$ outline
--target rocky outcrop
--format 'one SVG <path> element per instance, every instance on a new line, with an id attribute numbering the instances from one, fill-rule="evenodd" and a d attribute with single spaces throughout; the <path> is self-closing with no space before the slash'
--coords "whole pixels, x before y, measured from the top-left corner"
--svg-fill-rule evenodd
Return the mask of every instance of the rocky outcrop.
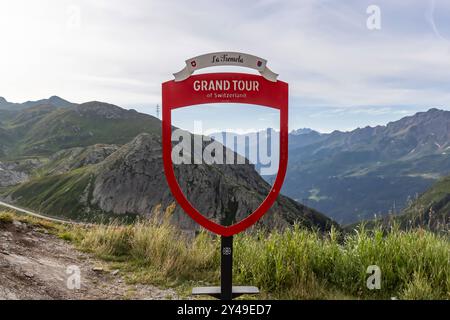
<path id="1" fill-rule="evenodd" d="M 142 118 L 144 115 L 134 110 L 127 110 L 114 105 L 102 102 L 96 101 L 92 101 L 75 106 L 73 109 L 76 113 L 83 117 L 97 117 L 105 119 L 125 119 Z"/>
<path id="2" fill-rule="evenodd" d="M 14 170 L 14 166 L 11 166 L 0 162 L 0 187 L 4 187 L 14 185 L 28 180 L 28 176 L 26 173 L 19 171 Z"/>
<path id="3" fill-rule="evenodd" d="M 115 145 L 101 144 L 98 144 L 86 147 L 78 147 L 62 150 L 56 153 L 50 157 L 49 162 L 43 169 L 47 175 L 59 174 L 67 172 L 71 170 L 98 163 L 106 159 L 110 155 L 119 149 L 119 146 Z"/>
<path id="4" fill-rule="evenodd" d="M 5 187 L 15 185 L 27 181 L 30 177 L 30 172 L 41 165 L 40 161 L 36 159 L 27 159 L 19 161 L 0 162 L 0 187 Z"/>
<path id="5" fill-rule="evenodd" d="M 130 142 L 119 148 L 107 145 L 71 149 L 57 153 L 48 165 L 54 170 L 41 177 L 20 185 L 8 194 L 8 199 L 48 214 L 86 221 L 95 221 L 112 218 L 147 217 L 167 217 L 175 224 L 186 230 L 195 230 L 200 227 L 177 205 L 168 187 L 164 173 L 162 157 L 161 139 L 159 135 L 143 133 L 137 136 Z M 253 166 L 249 163 L 232 165 L 179 165 L 174 168 L 180 186 L 191 203 L 205 216 L 223 225 L 228 225 L 241 220 L 246 217 L 259 206 L 270 190 L 270 185 L 258 175 Z M 284 196 L 279 196 L 277 202 L 259 223 L 269 228 L 282 227 L 298 222 L 305 226 L 326 230 L 335 224 L 323 215 Z"/>
<path id="6" fill-rule="evenodd" d="M 106 212 L 111 212 L 116 214 L 137 213 L 148 216 L 160 212 L 166 212 L 172 205 L 174 209 L 171 213 L 171 220 L 184 228 L 193 229 L 198 226 L 186 215 L 180 207 L 176 206 L 164 176 L 160 137 L 156 135 L 141 134 L 98 165 L 92 189 L 90 200 L 86 205 L 97 207 Z M 250 164 L 234 165 L 183 165 L 175 166 L 175 170 L 178 181 L 185 194 L 195 207 L 209 218 L 217 222 L 225 225 L 239 221 L 246 217 L 258 207 L 270 190 L 270 185 L 262 179 Z M 263 224 L 270 227 L 279 226 L 284 226 L 297 221 L 309 226 L 313 226 L 325 229 L 331 226 L 332 222 L 314 210 L 305 207 L 281 195 L 277 202 L 263 220 Z"/>

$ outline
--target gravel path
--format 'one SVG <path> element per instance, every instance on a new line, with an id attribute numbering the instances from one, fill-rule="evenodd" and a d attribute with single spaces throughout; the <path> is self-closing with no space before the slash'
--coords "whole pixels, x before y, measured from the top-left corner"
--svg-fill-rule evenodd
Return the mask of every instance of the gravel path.
<path id="1" fill-rule="evenodd" d="M 0 299 L 178 299 L 176 293 L 172 290 L 165 290 L 149 285 L 132 285 L 126 284 L 119 270 L 108 270 L 107 264 L 87 254 L 77 251 L 72 245 L 37 227 L 16 221 L 12 223 L 0 222 Z"/>

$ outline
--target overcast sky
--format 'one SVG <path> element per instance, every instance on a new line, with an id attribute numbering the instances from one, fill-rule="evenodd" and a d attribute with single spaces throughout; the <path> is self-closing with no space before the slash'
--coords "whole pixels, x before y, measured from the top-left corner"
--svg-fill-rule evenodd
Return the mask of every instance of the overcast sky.
<path id="1" fill-rule="evenodd" d="M 268 66 L 290 85 L 291 128 L 308 127 L 327 132 L 335 129 L 348 130 L 360 126 L 382 124 L 431 107 L 450 108 L 450 0 L 430 0 L 402 1 L 382 0 L 322 1 L 318 0 L 286 1 L 195 1 L 103 0 L 89 1 L 41 0 L 30 1 L 14 0 L 0 0 L 0 95 L 13 102 L 21 102 L 57 95 L 74 102 L 100 100 L 154 114 L 154 106 L 160 102 L 160 84 L 183 67 L 186 58 L 213 51 L 239 51 L 257 55 L 268 60 Z M 240 127 L 263 128 L 277 122 L 272 112 L 256 113 L 252 111 L 244 111 L 234 123 Z M 377 5 L 381 10 L 381 30 L 368 30 L 366 23 L 369 15 L 366 11 L 369 5 Z M 211 112 L 207 115 L 217 128 L 228 128 L 225 117 L 217 117 Z"/>

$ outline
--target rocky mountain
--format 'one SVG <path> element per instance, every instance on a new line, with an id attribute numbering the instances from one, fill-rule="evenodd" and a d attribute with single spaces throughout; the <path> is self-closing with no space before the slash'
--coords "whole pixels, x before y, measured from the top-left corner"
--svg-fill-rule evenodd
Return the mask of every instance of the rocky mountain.
<path id="1" fill-rule="evenodd" d="M 27 173 L 17 168 L 17 164 L 13 163 L 4 163 L 0 162 L 0 187 L 4 187 L 18 184 L 19 183 L 26 181 L 30 178 L 29 177 Z"/>
<path id="2" fill-rule="evenodd" d="M 323 134 L 310 129 L 300 129 L 291 131 L 289 135 L 289 159 L 288 172 L 283 189 L 285 194 L 326 214 L 341 223 L 348 224 L 389 213 L 399 213 L 407 205 L 408 201 L 429 188 L 437 179 L 450 173 L 450 112 L 434 108 L 390 123 L 385 126 L 359 128 L 350 132 L 335 131 L 329 134 Z M 269 182 L 273 181 L 274 175 L 264 175 L 264 164 L 250 154 L 249 149 L 258 150 L 260 143 L 272 143 L 272 159 L 277 160 L 279 135 L 277 131 L 273 131 L 269 139 L 266 130 L 242 135 L 227 133 L 226 139 L 223 133 L 211 134 L 231 149 L 250 158 L 255 165 Z M 245 148 L 234 146 L 238 140 L 243 145 L 245 140 Z"/>
<path id="3" fill-rule="evenodd" d="M 218 132 L 210 134 L 211 137 L 223 144 L 228 148 L 250 159 L 259 173 L 264 175 L 264 171 L 260 169 L 270 167 L 270 164 L 266 164 L 268 159 L 277 164 L 279 163 L 278 157 L 279 153 L 279 131 L 268 127 L 267 129 L 256 132 L 251 132 L 243 134 L 240 134 L 232 132 Z M 304 128 L 304 129 L 293 130 L 289 134 L 289 150 L 293 150 L 325 139 L 326 135 L 320 133 L 311 129 Z M 270 158 L 262 160 L 260 154 L 260 152 L 270 154 Z M 264 144 L 268 146 L 267 148 L 260 150 L 260 144 Z M 270 181 L 272 177 L 268 176 L 268 180 Z"/>
<path id="4" fill-rule="evenodd" d="M 161 122 L 154 117 L 101 102 L 91 102 L 62 108 L 47 104 L 32 106 L 3 121 L 2 128 L 14 141 L 0 139 L 5 151 L 4 163 L 16 163 L 8 170 L 24 173 L 19 177 L 2 179 L 11 182 L 5 184 L 2 193 L 5 200 L 17 203 L 43 213 L 83 220 L 94 221 L 119 217 L 124 219 L 157 214 L 170 214 L 171 221 L 187 229 L 197 228 L 195 224 L 176 204 L 166 184 L 161 157 Z M 194 205 L 212 219 L 221 223 L 229 223 L 240 220 L 254 210 L 268 193 L 271 186 L 259 176 L 252 165 L 247 163 L 243 165 L 182 165 L 175 168 L 181 186 Z M 261 223 L 269 227 L 283 226 L 298 222 L 306 226 L 327 231 L 335 223 L 315 210 L 306 207 L 286 197 L 281 196 Z"/>
<path id="5" fill-rule="evenodd" d="M 316 132 L 316 131 L 309 128 L 300 128 L 298 129 L 292 130 L 289 134 L 293 136 L 307 134 L 314 132 Z"/>
<path id="6" fill-rule="evenodd" d="M 299 129 L 297 130 L 293 130 L 289 135 L 289 150 L 294 150 L 301 147 L 304 147 L 311 144 L 317 143 L 327 138 L 327 135 L 325 134 L 320 133 L 314 130 L 308 129 Z"/>
<path id="7" fill-rule="evenodd" d="M 260 141 L 266 141 L 270 144 L 273 144 L 272 150 L 279 150 L 279 133 L 276 129 L 268 128 L 265 130 L 261 130 L 257 132 L 251 132 L 243 134 L 240 134 L 232 132 L 219 132 L 211 133 L 210 136 L 223 143 L 229 148 L 237 152 L 239 151 L 236 144 L 239 141 L 246 141 L 245 150 L 247 155 L 249 148 L 258 148 L 257 145 Z M 307 128 L 303 128 L 301 129 L 294 130 L 289 133 L 289 146 L 290 150 L 318 142 L 326 138 L 327 134 L 322 134 L 314 130 Z"/>
<path id="8" fill-rule="evenodd" d="M 98 163 L 106 159 L 110 155 L 119 149 L 119 145 L 98 144 L 86 147 L 76 147 L 59 151 L 49 157 L 49 161 L 38 168 L 41 175 L 47 176 L 51 175 L 60 174 L 89 165 Z"/>
<path id="9" fill-rule="evenodd" d="M 9 191 L 7 199 L 43 212 L 51 212 L 56 215 L 68 217 L 73 219 L 90 220 L 108 217 L 132 217 L 139 215 L 148 217 L 157 214 L 169 213 L 173 222 L 187 229 L 196 229 L 196 225 L 175 202 L 167 186 L 163 170 L 160 135 L 156 134 L 143 134 L 139 135 L 130 142 L 117 149 L 113 146 L 96 146 L 59 152 L 53 158 L 60 167 L 56 172 L 47 171 L 43 176 L 21 184 Z M 175 167 L 179 183 L 188 198 L 198 210 L 217 222 L 224 224 L 240 220 L 256 209 L 270 189 L 270 185 L 257 174 L 252 165 L 181 165 Z M 284 196 L 280 196 L 277 202 L 261 223 L 269 227 L 283 226 L 296 222 L 326 230 L 334 223 L 316 211 L 308 208 Z M 58 168 L 57 164 L 49 163 L 48 168 Z M 64 166 L 60 163 L 62 159 L 66 159 Z"/>
<path id="10" fill-rule="evenodd" d="M 342 223 L 351 223 L 359 220 L 373 218 L 374 214 L 385 214 L 389 212 L 400 212 L 410 198 L 425 191 L 439 178 L 450 173 L 450 112 L 436 109 L 431 109 L 383 126 L 361 128 L 348 132 L 336 131 L 330 134 L 322 135 L 319 141 L 295 148 L 290 148 L 288 173 L 283 192 L 287 195 L 327 214 Z"/>

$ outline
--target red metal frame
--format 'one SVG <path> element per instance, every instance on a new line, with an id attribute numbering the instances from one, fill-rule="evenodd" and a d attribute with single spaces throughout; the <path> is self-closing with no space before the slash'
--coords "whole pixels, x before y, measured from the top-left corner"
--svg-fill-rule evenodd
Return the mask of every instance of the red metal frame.
<path id="1" fill-rule="evenodd" d="M 164 170 L 168 184 L 174 197 L 187 214 L 198 223 L 210 231 L 223 236 L 230 236 L 243 231 L 257 222 L 275 202 L 280 191 L 286 174 L 288 155 L 288 84 L 282 81 L 272 82 L 260 76 L 242 73 L 211 73 L 194 75 L 181 82 L 169 81 L 162 84 L 162 139 Z M 268 195 L 256 210 L 244 219 L 231 226 L 223 226 L 208 219 L 195 209 L 182 192 L 175 176 L 171 154 L 172 150 L 171 136 L 172 132 L 171 113 L 173 109 L 208 103 L 236 103 L 261 105 L 279 110 L 280 116 L 280 144 L 278 173 L 274 183 Z M 255 81 L 259 83 L 258 91 L 240 91 L 231 89 L 226 92 L 231 95 L 223 97 L 213 96 L 218 91 L 194 91 L 193 86 L 196 80 L 226 80 L 231 82 L 240 80 L 249 81 Z M 244 98 L 241 93 L 245 93 Z"/>

